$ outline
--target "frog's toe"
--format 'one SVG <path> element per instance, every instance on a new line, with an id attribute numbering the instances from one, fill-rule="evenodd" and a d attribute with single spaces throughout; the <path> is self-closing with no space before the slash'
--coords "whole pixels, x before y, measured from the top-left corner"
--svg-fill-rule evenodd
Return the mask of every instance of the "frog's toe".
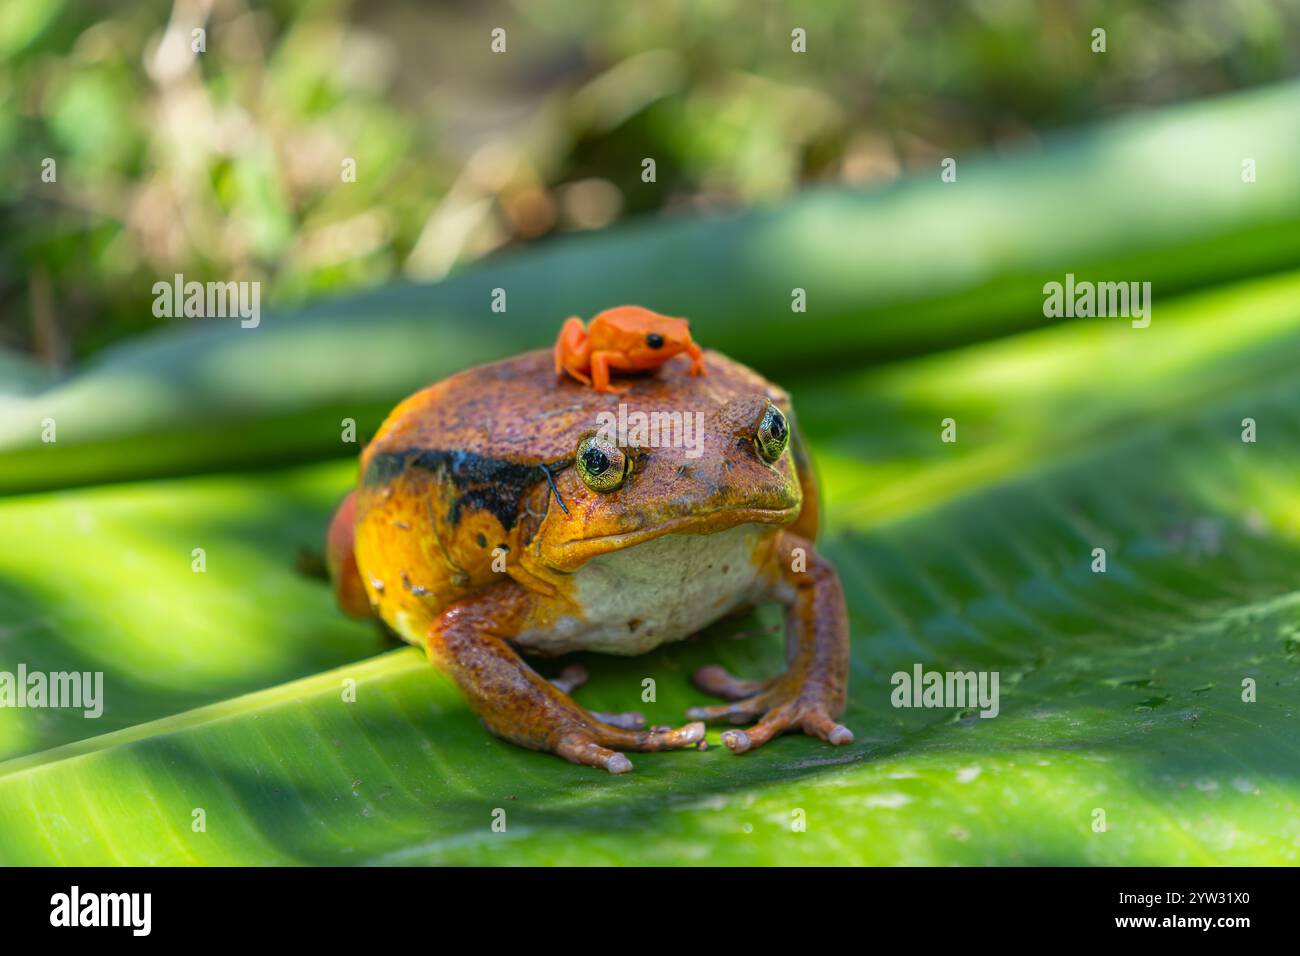
<path id="1" fill-rule="evenodd" d="M 579 663 L 574 663 L 565 667 L 558 676 L 550 680 L 551 684 L 566 694 L 571 694 L 586 683 L 589 675 L 585 667 Z"/>
<path id="2" fill-rule="evenodd" d="M 626 773 L 634 769 L 631 761 L 623 754 L 602 746 L 585 733 L 573 733 L 565 736 L 555 745 L 555 753 L 571 762 L 606 770 L 612 774 Z"/>
<path id="3" fill-rule="evenodd" d="M 817 705 L 796 702 L 773 707 L 759 722 L 750 728 L 725 731 L 721 736 L 722 741 L 732 752 L 740 754 L 763 745 L 775 737 L 789 732 L 799 732 L 825 740 L 834 746 L 842 746 L 853 742 L 853 734 L 848 728 L 832 719 L 823 708 Z"/>
<path id="4" fill-rule="evenodd" d="M 725 731 L 721 736 L 723 744 L 734 753 L 740 754 L 761 746 L 777 736 L 792 730 L 797 729 L 798 725 L 791 707 L 779 707 L 771 710 L 755 725 L 745 730 L 738 729 Z"/>
<path id="5" fill-rule="evenodd" d="M 615 752 L 604 764 L 604 768 L 612 774 L 619 774 L 629 772 L 634 768 L 631 762 L 624 754 Z"/>
<path id="6" fill-rule="evenodd" d="M 734 753 L 743 753 L 749 750 L 753 745 L 747 733 L 742 730 L 728 730 L 721 735 L 721 739 L 724 745 Z"/>
<path id="7" fill-rule="evenodd" d="M 693 722 L 675 729 L 630 730 L 608 724 L 595 724 L 593 735 L 599 743 L 609 747 L 616 747 L 634 751 L 647 752 L 680 749 L 693 746 L 705 737 L 705 725 L 701 722 Z"/>
<path id="8" fill-rule="evenodd" d="M 637 730 L 616 726 L 607 719 L 612 716 L 625 717 L 629 715 L 593 714 L 591 722 L 582 728 L 565 733 L 553 746 L 554 753 L 572 762 L 606 770 L 613 774 L 627 773 L 633 769 L 631 761 L 622 753 L 612 748 L 650 752 L 692 747 L 705 737 L 705 726 L 701 723 L 692 723 L 676 729 Z"/>
<path id="9" fill-rule="evenodd" d="M 692 676 L 692 683 L 701 691 L 731 702 L 726 704 L 688 708 L 686 714 L 688 718 L 707 721 L 727 720 L 733 723 L 745 723 L 761 717 L 772 705 L 770 690 L 775 680 L 761 681 L 739 678 L 732 675 L 722 667 L 714 665 L 700 668 Z"/>
<path id="10" fill-rule="evenodd" d="M 626 730 L 640 730 L 644 728 L 646 723 L 644 715 L 638 712 L 604 712 L 592 711 L 592 716 L 604 723 Z"/>
<path id="11" fill-rule="evenodd" d="M 689 719 L 706 721 L 727 720 L 732 723 L 743 723 L 757 719 L 768 709 L 768 704 L 762 696 L 758 695 L 726 704 L 694 707 L 688 709 L 685 714 Z"/>
<path id="12" fill-rule="evenodd" d="M 735 677 L 721 666 L 712 665 L 698 668 L 692 676 L 692 682 L 697 689 L 712 696 L 731 701 L 739 700 L 750 697 L 763 691 L 770 685 L 771 681 L 759 681 Z"/>
<path id="13" fill-rule="evenodd" d="M 814 710 L 803 717 L 801 728 L 805 733 L 825 740 L 834 746 L 840 746 L 852 743 L 854 739 L 853 733 L 845 726 L 832 719 L 825 711 Z"/>

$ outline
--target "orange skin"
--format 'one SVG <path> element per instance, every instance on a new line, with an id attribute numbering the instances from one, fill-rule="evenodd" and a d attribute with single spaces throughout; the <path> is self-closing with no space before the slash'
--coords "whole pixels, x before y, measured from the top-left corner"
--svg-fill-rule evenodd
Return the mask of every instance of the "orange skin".
<path id="1" fill-rule="evenodd" d="M 566 374 L 600 392 L 623 392 L 628 386 L 611 385 L 611 371 L 645 371 L 657 368 L 675 356 L 684 353 L 691 357 L 690 375 L 705 375 L 701 349 L 692 341 L 688 320 L 661 315 L 639 306 L 620 306 L 600 312 L 585 328 L 579 317 L 570 317 L 564 324 L 554 347 L 555 369 L 557 375 Z"/>
<path id="2" fill-rule="evenodd" d="M 419 392 L 397 405 L 362 455 L 360 485 L 343 503 L 328 538 L 329 561 L 339 602 L 352 613 L 374 613 L 451 677 L 491 732 L 514 743 L 617 774 L 633 768 L 623 751 L 656 751 L 694 746 L 704 735 L 704 719 L 754 724 L 724 732 L 723 743 L 741 754 L 787 731 L 814 735 L 837 745 L 852 741 L 849 730 L 836 722 L 845 704 L 849 660 L 847 616 L 836 570 L 811 546 L 817 530 L 817 497 L 809 460 L 792 423 L 789 396 L 750 370 L 710 351 L 699 356 L 707 379 L 674 362 L 658 376 L 638 379 L 618 398 L 553 375 L 550 356 L 540 351 L 464 371 Z M 641 653 L 662 639 L 679 639 L 740 608 L 771 600 L 786 605 L 790 665 L 785 673 L 766 681 L 738 679 L 713 666 L 695 673 L 695 686 L 730 702 L 687 711 L 692 722 L 676 729 L 646 729 L 641 715 L 589 713 L 569 695 L 582 679 L 569 669 L 552 683 L 530 668 L 520 653 L 547 655 L 585 648 L 625 654 Z M 589 485 L 590 462 L 576 452 L 580 441 L 590 442 L 598 415 L 622 404 L 629 410 L 699 412 L 703 438 L 695 455 L 686 447 L 626 447 L 629 468 L 617 489 L 600 491 Z M 788 446 L 760 447 L 754 436 L 778 417 Z"/>

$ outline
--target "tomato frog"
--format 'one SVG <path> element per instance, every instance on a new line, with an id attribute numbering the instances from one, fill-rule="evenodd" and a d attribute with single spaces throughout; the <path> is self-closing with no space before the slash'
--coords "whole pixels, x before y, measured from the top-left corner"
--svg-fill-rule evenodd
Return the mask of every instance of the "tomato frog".
<path id="1" fill-rule="evenodd" d="M 849 652 L 846 609 L 837 571 L 814 547 L 819 507 L 810 462 L 793 422 L 789 396 L 754 372 L 711 350 L 698 354 L 702 378 L 680 363 L 665 364 L 659 375 L 634 379 L 618 397 L 554 375 L 550 354 L 537 351 L 463 371 L 410 396 L 393 410 L 361 456 L 358 487 L 342 503 L 329 530 L 327 557 L 338 601 L 349 613 L 377 616 L 451 678 L 491 732 L 513 743 L 617 774 L 633 769 L 625 753 L 694 747 L 711 719 L 749 727 L 725 730 L 721 740 L 735 754 L 751 750 L 786 732 L 803 732 L 840 746 L 854 738 L 837 720 L 845 705 Z M 703 667 L 692 676 L 697 688 L 725 702 L 690 708 L 685 726 L 648 728 L 639 713 L 590 713 L 570 696 L 583 675 L 571 667 L 551 682 L 524 660 L 582 650 L 632 656 L 689 636 L 724 616 L 767 601 L 784 605 L 788 651 L 786 672 L 765 680 L 741 679 L 717 667 Z M 689 416 L 703 432 L 686 448 L 666 426 L 654 448 L 622 443 L 606 426 L 618 402 L 635 412 Z"/>
<path id="2" fill-rule="evenodd" d="M 701 349 L 692 341 L 688 320 L 659 314 L 640 306 L 621 306 L 605 310 L 595 316 L 585 328 L 578 317 L 571 317 L 564 323 L 554 348 L 555 370 L 557 375 L 567 375 L 602 392 L 623 392 L 628 386 L 611 384 L 611 371 L 645 371 L 658 368 L 678 354 L 685 353 L 691 358 L 691 375 L 705 374 Z"/>

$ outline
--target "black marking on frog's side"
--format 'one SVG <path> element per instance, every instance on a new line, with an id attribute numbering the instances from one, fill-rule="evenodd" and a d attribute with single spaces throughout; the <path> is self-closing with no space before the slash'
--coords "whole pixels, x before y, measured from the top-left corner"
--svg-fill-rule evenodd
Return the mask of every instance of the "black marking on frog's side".
<path id="1" fill-rule="evenodd" d="M 539 481 L 548 481 L 555 491 L 552 473 L 573 463 L 567 460 L 550 463 L 523 463 L 488 457 L 465 451 L 447 451 L 427 449 L 408 449 L 376 454 L 369 462 L 363 480 L 369 487 L 389 484 L 410 468 L 436 473 L 452 483 L 457 491 L 447 515 L 448 524 L 457 527 L 465 510 L 489 512 L 507 532 L 515 525 L 522 496 Z"/>
<path id="2" fill-rule="evenodd" d="M 368 487 L 378 487 L 387 486 L 405 470 L 410 452 L 387 452 L 375 455 L 369 462 L 363 477 L 363 483 Z"/>

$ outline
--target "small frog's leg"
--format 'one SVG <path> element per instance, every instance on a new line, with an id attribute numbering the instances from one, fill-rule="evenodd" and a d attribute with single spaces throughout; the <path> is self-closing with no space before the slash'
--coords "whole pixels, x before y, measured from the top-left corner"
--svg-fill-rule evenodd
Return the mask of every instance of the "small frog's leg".
<path id="1" fill-rule="evenodd" d="M 848 625 L 841 586 L 833 566 L 815 553 L 810 541 L 788 531 L 782 533 L 772 558 L 779 563 L 779 582 L 775 595 L 787 604 L 788 668 L 784 674 L 765 682 L 741 681 L 719 668 L 703 668 L 695 674 L 696 685 L 733 701 L 729 704 L 689 709 L 688 716 L 697 719 L 727 719 L 734 723 L 759 721 L 747 730 L 727 730 L 721 739 L 734 753 L 744 753 L 783 733 L 800 732 L 822 738 L 834 745 L 851 744 L 854 734 L 836 721 L 845 705 L 849 664 Z M 806 570 L 793 570 L 795 549 L 802 549 Z"/>
<path id="2" fill-rule="evenodd" d="M 566 372 L 589 386 L 592 380 L 581 371 L 587 367 L 589 360 L 589 346 L 586 330 L 580 318 L 571 315 L 564 323 L 554 346 L 554 363 L 557 376 Z"/>
<path id="3" fill-rule="evenodd" d="M 470 705 L 491 732 L 507 740 L 530 749 L 554 753 L 571 761 L 622 774 L 632 769 L 631 761 L 618 750 L 657 751 L 689 747 L 704 737 L 704 724 L 696 722 L 675 730 L 638 730 L 616 726 L 579 707 L 569 696 L 532 670 L 505 641 L 524 626 L 532 610 L 533 596 L 514 581 L 503 581 L 444 610 L 428 627 L 427 646 L 430 661 L 452 677 Z"/>
<path id="4" fill-rule="evenodd" d="M 591 383 L 597 392 L 621 393 L 628 390 L 629 386 L 614 386 L 610 380 L 610 370 L 613 365 L 613 361 L 620 357 L 617 352 L 606 351 L 594 351 L 590 357 Z"/>
<path id="5" fill-rule="evenodd" d="M 692 363 L 690 369 L 689 374 L 696 376 L 707 374 L 707 371 L 703 363 L 703 353 L 699 346 L 692 342 L 686 345 L 685 351 L 690 356 Z"/>

